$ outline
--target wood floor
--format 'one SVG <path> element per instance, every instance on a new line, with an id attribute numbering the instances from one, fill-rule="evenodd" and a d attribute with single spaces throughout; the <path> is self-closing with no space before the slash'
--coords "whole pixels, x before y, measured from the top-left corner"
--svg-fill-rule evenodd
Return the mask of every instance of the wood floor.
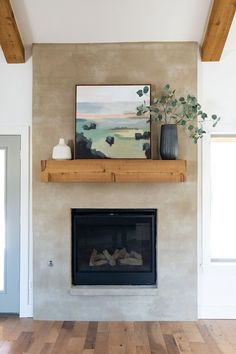
<path id="1" fill-rule="evenodd" d="M 67 321 L 63 322 L 41 321 L 35 321 L 31 319 L 22 319 L 10 318 L 0 318 L 0 354 L 94 354 L 144 354 L 185 353 L 214 354 L 223 353 L 227 354 L 236 353 L 236 320 L 203 320 L 195 322 L 73 322 Z"/>

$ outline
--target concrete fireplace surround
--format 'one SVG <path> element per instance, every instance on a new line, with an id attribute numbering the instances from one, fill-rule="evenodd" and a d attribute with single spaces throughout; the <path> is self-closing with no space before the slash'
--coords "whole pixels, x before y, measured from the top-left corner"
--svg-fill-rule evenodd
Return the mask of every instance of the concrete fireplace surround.
<path id="1" fill-rule="evenodd" d="M 33 50 L 33 205 L 34 315 L 34 319 L 63 320 L 195 320 L 197 315 L 197 147 L 189 141 L 185 133 L 179 129 L 180 152 L 178 157 L 188 160 L 187 183 L 120 183 L 115 184 L 103 183 L 40 183 L 40 160 L 51 159 L 52 147 L 58 143 L 59 137 L 64 137 L 66 141 L 74 139 L 74 105 L 76 84 L 131 84 L 150 83 L 157 95 L 166 83 L 170 83 L 177 91 L 178 96 L 188 93 L 196 94 L 197 80 L 197 60 L 198 50 L 197 43 L 133 43 L 111 44 L 35 44 Z M 71 208 L 94 208 L 158 208 L 158 289 L 126 289 L 87 288 L 77 293 L 71 286 Z M 158 131 L 153 125 L 153 151 L 157 150 L 156 143 Z M 48 266 L 49 259 L 53 261 L 53 267 Z"/>

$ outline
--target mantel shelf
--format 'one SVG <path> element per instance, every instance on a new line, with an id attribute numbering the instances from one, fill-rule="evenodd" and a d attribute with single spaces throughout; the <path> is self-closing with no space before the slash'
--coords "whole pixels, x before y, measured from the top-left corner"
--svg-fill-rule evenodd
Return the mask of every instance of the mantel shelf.
<path id="1" fill-rule="evenodd" d="M 122 182 L 184 182 L 186 179 L 186 160 L 140 160 L 108 159 L 103 160 L 45 160 L 41 161 L 41 181 L 44 182 Z"/>

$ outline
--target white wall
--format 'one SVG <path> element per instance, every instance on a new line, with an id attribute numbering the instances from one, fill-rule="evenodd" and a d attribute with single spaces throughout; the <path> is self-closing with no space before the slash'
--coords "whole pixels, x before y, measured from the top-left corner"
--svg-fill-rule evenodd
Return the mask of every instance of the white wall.
<path id="1" fill-rule="evenodd" d="M 7 64 L 1 48 L 0 49 L 0 125 L 24 125 L 31 126 L 32 118 L 32 60 L 30 59 L 24 64 Z"/>
<path id="2" fill-rule="evenodd" d="M 32 275 L 32 269 L 28 269 L 29 264 L 32 264 L 31 241 L 31 233 L 30 229 L 31 225 L 31 199 L 32 191 L 31 185 L 30 156 L 29 131 L 28 127 L 32 126 L 32 59 L 28 60 L 25 64 L 7 64 L 1 48 L 0 49 L 0 134 L 7 135 L 21 135 L 21 214 L 21 239 L 20 262 L 20 316 L 27 317 L 32 315 L 32 295 L 31 291 Z"/>
<path id="3" fill-rule="evenodd" d="M 199 252 L 199 318 L 236 318 L 236 263 L 211 263 L 209 251 L 210 249 L 210 242 L 211 192 L 210 161 L 210 140 L 207 136 L 203 141 L 202 150 L 202 159 L 201 163 L 202 173 L 201 177 L 202 185 L 200 189 L 200 193 L 202 198 L 202 215 L 199 236 L 200 241 Z M 236 92 L 235 88 L 236 80 L 236 48 L 228 47 L 228 41 L 221 60 L 219 63 L 199 63 L 199 100 L 202 104 L 204 110 L 210 114 L 215 113 L 221 116 L 221 120 L 216 129 L 212 129 L 212 133 L 227 133 L 236 134 Z M 236 156 L 234 163 L 236 163 Z"/>
<path id="4" fill-rule="evenodd" d="M 212 62 L 200 63 L 199 67 L 200 71 L 199 78 L 199 98 L 202 104 L 204 110 L 212 114 L 215 113 L 222 117 L 221 121 L 213 131 L 226 132 L 236 132 L 236 60 L 236 49 L 231 51 L 227 51 L 227 47 L 220 62 Z"/>

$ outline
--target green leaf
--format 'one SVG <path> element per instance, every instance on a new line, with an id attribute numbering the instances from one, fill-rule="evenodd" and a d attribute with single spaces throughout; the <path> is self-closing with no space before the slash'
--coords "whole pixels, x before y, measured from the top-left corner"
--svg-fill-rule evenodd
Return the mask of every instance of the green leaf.
<path id="1" fill-rule="evenodd" d="M 215 127 L 216 127 L 216 126 L 220 120 L 220 117 L 218 117 L 218 118 L 214 123 L 212 126 Z"/>
<path id="2" fill-rule="evenodd" d="M 137 109 L 135 110 L 139 111 L 143 111 L 144 106 L 142 105 L 135 108 Z"/>
<path id="3" fill-rule="evenodd" d="M 193 125 L 189 125 L 188 128 L 189 131 L 191 131 L 195 128 L 194 127 Z"/>
<path id="4" fill-rule="evenodd" d="M 162 114 L 158 114 L 158 118 L 160 122 L 162 119 Z"/>
<path id="5" fill-rule="evenodd" d="M 176 98 L 175 100 L 171 102 L 171 104 L 174 108 L 175 106 L 176 108 L 177 102 Z"/>
<path id="6" fill-rule="evenodd" d="M 141 116 L 142 115 L 142 111 L 138 111 L 136 114 L 137 116 Z"/>
<path id="7" fill-rule="evenodd" d="M 166 96 L 162 96 L 160 99 L 160 103 L 164 104 L 165 102 L 166 104 Z"/>
<path id="8" fill-rule="evenodd" d="M 202 120 L 203 119 L 207 118 L 207 114 L 206 113 L 202 113 L 201 118 L 202 116 Z"/>
<path id="9" fill-rule="evenodd" d="M 217 119 L 217 115 L 213 114 L 215 115 L 212 115 L 212 119 L 215 120 Z"/>
<path id="10" fill-rule="evenodd" d="M 204 133 L 205 133 L 203 129 L 201 128 L 198 129 L 198 134 L 201 135 Z"/>
<path id="11" fill-rule="evenodd" d="M 143 89 L 143 93 L 146 94 L 148 93 L 149 89 L 148 85 L 147 87 L 146 85 Z"/>
<path id="12" fill-rule="evenodd" d="M 143 89 L 142 91 L 141 89 L 136 92 L 140 98 L 141 97 L 143 96 Z"/>
<path id="13" fill-rule="evenodd" d="M 150 111 L 152 112 L 159 113 L 161 111 L 157 108 L 151 108 Z"/>
<path id="14" fill-rule="evenodd" d="M 179 100 L 181 102 L 185 101 L 185 98 L 184 97 L 180 97 Z"/>

